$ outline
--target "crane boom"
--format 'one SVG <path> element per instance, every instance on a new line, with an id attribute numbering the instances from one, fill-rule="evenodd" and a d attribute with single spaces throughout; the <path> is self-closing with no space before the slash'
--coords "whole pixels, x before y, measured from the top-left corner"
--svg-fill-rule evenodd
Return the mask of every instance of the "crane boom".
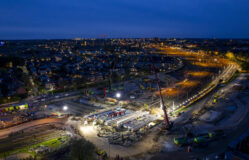
<path id="1" fill-rule="evenodd" d="M 166 107 L 164 103 L 164 102 L 161 92 L 161 88 L 159 84 L 158 78 L 156 70 L 152 57 L 151 57 L 153 69 L 154 70 L 155 78 L 157 85 L 160 97 L 160 106 L 161 106 L 164 113 L 164 119 L 166 127 L 170 126 L 169 125 L 169 122 L 167 114 Z"/>

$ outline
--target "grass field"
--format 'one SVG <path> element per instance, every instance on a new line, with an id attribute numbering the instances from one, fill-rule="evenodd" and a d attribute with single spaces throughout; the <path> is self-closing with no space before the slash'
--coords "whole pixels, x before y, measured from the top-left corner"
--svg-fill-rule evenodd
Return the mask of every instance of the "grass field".
<path id="1" fill-rule="evenodd" d="M 64 136 L 65 137 L 61 137 L 61 139 L 57 138 L 52 139 L 33 145 L 24 147 L 2 153 L 0 153 L 0 158 L 4 158 L 5 156 L 9 156 L 14 154 L 23 153 L 28 153 L 34 156 L 36 155 L 37 156 L 35 152 L 30 150 L 37 148 L 35 147 L 44 146 L 49 146 L 51 149 L 58 148 L 65 144 L 64 142 L 63 144 L 62 139 L 65 143 L 68 140 L 68 137 Z"/>

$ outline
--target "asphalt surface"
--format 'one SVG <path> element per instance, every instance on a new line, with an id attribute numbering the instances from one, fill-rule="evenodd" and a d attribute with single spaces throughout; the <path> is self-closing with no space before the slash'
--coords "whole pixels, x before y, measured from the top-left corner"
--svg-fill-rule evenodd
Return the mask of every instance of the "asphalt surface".
<path id="1" fill-rule="evenodd" d="M 194 104 L 184 113 L 179 117 L 174 120 L 175 125 L 176 124 L 181 124 L 186 122 L 184 121 L 188 121 L 191 118 L 194 111 L 197 112 L 201 110 L 209 99 L 213 96 L 214 92 L 215 94 L 217 89 L 216 87 L 215 89 Z M 232 65 L 229 65 L 222 73 L 222 74 L 215 78 L 210 84 L 211 85 L 213 85 L 218 86 L 220 79 L 227 81 L 230 79 L 237 69 L 236 66 Z M 195 98 L 198 98 L 199 94 L 195 94 L 198 96 Z"/>

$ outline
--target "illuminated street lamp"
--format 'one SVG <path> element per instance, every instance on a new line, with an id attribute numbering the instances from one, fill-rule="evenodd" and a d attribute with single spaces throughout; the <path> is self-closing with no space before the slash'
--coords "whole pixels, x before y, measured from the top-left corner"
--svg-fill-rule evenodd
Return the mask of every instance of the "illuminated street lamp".
<path id="1" fill-rule="evenodd" d="M 174 112 L 175 108 L 174 102 L 173 100 L 173 105 L 172 109 Z"/>
<path id="2" fill-rule="evenodd" d="M 68 107 L 67 106 L 63 106 L 63 111 L 67 111 L 68 109 Z"/>
<path id="3" fill-rule="evenodd" d="M 116 98 L 120 98 L 121 97 L 121 93 L 117 92 L 119 93 L 116 93 Z"/>

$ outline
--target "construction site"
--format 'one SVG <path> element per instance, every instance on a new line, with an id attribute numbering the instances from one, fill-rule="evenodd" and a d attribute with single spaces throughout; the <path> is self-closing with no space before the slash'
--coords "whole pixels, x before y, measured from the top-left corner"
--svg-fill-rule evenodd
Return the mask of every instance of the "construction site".
<path id="1" fill-rule="evenodd" d="M 224 149 L 228 142 L 239 132 L 232 129 L 239 126 L 246 118 L 248 114 L 248 78 L 248 74 L 238 74 L 236 65 L 232 63 L 225 63 L 223 59 L 217 59 L 214 63 L 209 57 L 197 52 L 187 53 L 184 51 L 174 53 L 166 52 L 171 56 L 178 59 L 178 64 L 171 70 L 166 73 L 158 70 L 152 59 L 149 63 L 151 63 L 150 73 L 144 74 L 139 74 L 127 80 L 116 82 L 112 82 L 110 78 L 106 84 L 87 88 L 71 93 L 56 94 L 52 100 L 43 98 L 39 104 L 41 106 L 40 110 L 33 113 L 32 119 L 37 119 L 47 117 L 58 119 L 61 125 L 59 130 L 63 135 L 63 139 L 54 138 L 58 144 L 63 144 L 71 139 L 71 137 L 82 137 L 92 143 L 96 148 L 96 153 L 101 157 L 105 155 L 112 158 L 118 155 L 122 157 L 137 157 L 141 159 L 152 156 L 159 153 L 186 152 L 192 152 L 187 156 L 204 157 L 204 149 L 220 142 Z M 32 146 L 30 150 L 26 144 L 25 153 L 41 155 L 41 153 L 49 153 L 51 149 L 42 143 L 38 146 Z M 201 55 L 203 60 L 194 58 Z M 198 62 L 204 61 L 201 67 Z M 14 110 L 6 107 L 7 110 Z M 221 139 L 226 139 L 225 143 Z M 224 150 L 219 150 L 219 152 L 224 152 Z M 213 65 L 208 66 L 209 62 Z M 18 148 L 17 153 L 21 150 Z M 241 132 L 247 128 L 243 128 Z"/>
<path id="2" fill-rule="evenodd" d="M 82 97 L 80 101 L 85 104 L 91 105 L 99 108 L 85 115 L 81 116 L 80 121 L 77 125 L 80 134 L 99 148 L 112 157 L 119 155 L 124 157 L 131 156 L 137 156 L 141 157 L 160 152 L 178 151 L 191 150 L 199 154 L 200 149 L 206 146 L 212 145 L 223 138 L 228 137 L 227 129 L 231 128 L 232 124 L 226 121 L 232 121 L 228 115 L 235 116 L 241 114 L 240 109 L 242 105 L 237 105 L 241 102 L 228 97 L 223 98 L 226 90 L 235 90 L 233 97 L 243 91 L 244 93 L 248 86 L 241 85 L 247 80 L 247 75 L 242 75 L 234 80 L 234 75 L 237 68 L 233 65 L 228 65 L 219 72 L 217 76 L 212 78 L 212 82 L 207 85 L 193 94 L 189 94 L 187 97 L 183 96 L 177 99 L 177 94 L 171 98 L 164 93 L 171 94 L 170 90 L 161 87 L 162 83 L 161 79 L 159 80 L 158 75 L 162 76 L 154 70 L 154 75 L 151 75 L 152 79 L 142 82 L 151 81 L 150 90 L 144 90 L 138 82 L 122 82 L 122 84 L 114 84 L 111 90 L 105 91 L 105 97 L 97 96 L 97 92 L 101 96 L 102 91 L 93 90 L 92 96 L 94 100 L 87 99 Z M 186 80 L 175 83 L 175 86 L 181 87 L 178 92 L 182 92 L 184 88 L 189 86 L 194 87 L 196 82 Z M 204 72 L 189 72 L 188 75 L 200 77 L 205 77 L 211 75 L 206 71 Z M 231 106 L 225 109 L 224 106 L 214 107 L 219 104 L 224 104 L 224 100 Z M 238 104 L 231 103 L 230 105 L 230 100 L 234 101 Z M 147 151 L 147 155 L 140 154 Z M 245 116 L 240 115 L 243 120 Z M 244 110 L 245 114 L 249 112 Z"/>
<path id="3" fill-rule="evenodd" d="M 109 109 L 105 109 L 93 114 L 88 115 L 83 118 L 83 123 L 81 129 L 86 128 L 90 126 L 94 127 L 97 131 L 97 136 L 100 137 L 107 138 L 109 143 L 112 144 L 116 144 L 124 146 L 130 146 L 131 144 L 136 142 L 142 139 L 142 136 L 148 133 L 152 127 L 156 126 L 160 121 L 160 117 L 155 116 L 157 115 L 152 115 L 145 111 L 135 111 L 127 110 L 121 107 L 114 107 L 116 108 Z"/>

